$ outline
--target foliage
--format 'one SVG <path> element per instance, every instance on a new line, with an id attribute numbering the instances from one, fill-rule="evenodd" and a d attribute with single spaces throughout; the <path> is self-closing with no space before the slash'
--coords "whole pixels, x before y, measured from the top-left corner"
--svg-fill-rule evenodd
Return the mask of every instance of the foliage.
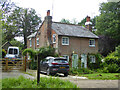
<path id="1" fill-rule="evenodd" d="M 86 19 L 86 17 L 82 19 L 78 24 L 78 25 L 83 26 L 85 27 Z M 95 17 L 90 20 L 92 23 L 92 27 L 93 25 L 95 30 L 96 19 L 96 17 Z"/>
<path id="2" fill-rule="evenodd" d="M 120 72 L 120 60 L 119 56 L 120 52 L 119 53 L 120 47 L 119 45 L 117 48 L 116 46 L 116 51 L 111 53 L 106 57 L 105 56 L 104 61 L 101 65 L 101 66 L 104 70 L 105 67 L 108 71 L 108 72 L 113 73 Z"/>
<path id="3" fill-rule="evenodd" d="M 79 69 L 75 68 L 70 68 L 69 74 L 74 75 L 86 74 L 90 74 L 94 72 L 94 71 L 91 70 L 86 68 L 77 68 Z"/>
<path id="4" fill-rule="evenodd" d="M 2 58 L 4 58 L 6 54 L 6 52 L 3 48 L 2 50 Z"/>
<path id="5" fill-rule="evenodd" d="M 30 65 L 30 69 L 37 69 L 37 63 L 33 61 L 36 60 L 37 56 L 39 56 L 40 60 L 44 60 L 45 57 L 50 56 L 57 56 L 57 54 L 55 52 L 55 48 L 53 48 L 49 46 L 47 47 L 43 47 L 39 48 L 38 52 L 37 50 L 32 50 L 34 49 L 30 48 L 25 49 L 22 53 L 24 57 L 27 53 L 29 54 L 31 59 L 32 59 L 32 61 Z"/>
<path id="6" fill-rule="evenodd" d="M 110 52 L 115 50 L 115 46 L 114 46 L 115 44 L 114 44 L 116 41 L 115 39 L 112 39 L 111 37 L 108 36 L 105 36 L 105 35 L 99 35 L 98 46 L 99 46 L 99 51 L 103 56 L 107 56 Z M 113 43 L 114 42 L 114 43 Z"/>
<path id="7" fill-rule="evenodd" d="M 36 70 L 37 70 L 37 62 L 31 62 L 29 65 L 29 69 Z"/>
<path id="8" fill-rule="evenodd" d="M 41 60 L 48 56 L 54 56 L 55 54 L 55 48 L 53 48 L 49 46 L 47 47 L 43 47 L 39 48 L 38 52 L 40 59 Z"/>
<path id="9" fill-rule="evenodd" d="M 120 60 L 120 44 L 117 48 L 116 46 L 115 56 L 117 56 Z"/>
<path id="10" fill-rule="evenodd" d="M 9 15 L 10 16 L 5 17 L 6 21 L 4 21 L 3 26 L 3 30 L 5 37 L 4 39 L 10 41 L 16 36 L 21 36 L 21 34 L 24 38 L 24 46 L 26 49 L 27 45 L 27 36 L 31 35 L 33 33 L 38 29 L 39 25 L 41 22 L 41 18 L 37 15 L 35 10 L 31 8 L 26 8 L 24 9 L 16 6 Z"/>
<path id="11" fill-rule="evenodd" d="M 99 9 L 100 13 L 101 14 L 97 17 L 96 22 L 96 27 L 97 29 L 96 34 L 100 36 L 104 36 L 103 37 L 103 41 L 102 38 L 102 37 L 98 39 L 100 40 L 102 40 L 98 42 L 100 43 L 99 44 L 100 48 L 99 48 L 103 56 L 104 54 L 104 56 L 108 55 L 108 53 L 114 50 L 115 46 L 117 46 L 120 42 L 120 33 L 119 26 L 120 20 L 118 16 L 120 14 L 119 9 L 120 9 L 119 4 L 119 2 L 110 2 L 106 3 L 102 3 Z"/>
<path id="12" fill-rule="evenodd" d="M 6 78 L 2 80 L 2 88 L 77 88 L 77 86 L 69 81 L 64 81 L 57 78 L 55 79 L 56 78 L 51 78 L 41 77 L 40 80 L 41 80 L 39 85 L 37 85 L 37 80 L 33 80 L 27 79 L 22 76 L 18 77 L 20 78 Z"/>
<path id="13" fill-rule="evenodd" d="M 82 74 L 79 76 L 87 77 L 88 79 L 97 80 L 118 80 L 120 77 L 119 73 L 94 73 L 92 74 Z"/>
<path id="14" fill-rule="evenodd" d="M 103 57 L 102 56 L 102 55 L 98 53 L 96 54 L 89 54 L 88 57 L 88 68 L 91 69 L 95 69 L 100 68 L 100 64 L 103 63 L 101 61 Z M 89 55 L 95 55 L 96 60 L 95 63 L 90 63 L 90 60 Z"/>
<path id="15" fill-rule="evenodd" d="M 19 41 L 18 41 L 14 39 L 13 39 L 9 42 L 14 46 L 20 47 L 19 48 L 21 51 L 24 47 L 24 44 Z"/>
<path id="16" fill-rule="evenodd" d="M 35 57 L 35 56 L 37 53 L 37 51 L 32 49 L 33 48 L 29 48 L 25 49 L 22 53 L 23 57 L 24 56 L 28 53 L 30 57 L 32 60 L 33 61 Z"/>
<path id="17" fill-rule="evenodd" d="M 3 46 L 2 45 L 2 20 L 1 22 L 2 16 L 2 11 L 0 9 L 0 46 Z M 2 56 L 2 48 L 0 47 L 0 59 Z"/>
<path id="18" fill-rule="evenodd" d="M 64 18 L 59 22 L 69 24 L 78 24 L 77 20 L 74 18 L 70 21 L 69 19 L 64 19 Z"/>
<path id="19" fill-rule="evenodd" d="M 59 22 L 64 23 L 71 24 L 70 21 L 71 20 L 65 19 L 64 18 Z"/>

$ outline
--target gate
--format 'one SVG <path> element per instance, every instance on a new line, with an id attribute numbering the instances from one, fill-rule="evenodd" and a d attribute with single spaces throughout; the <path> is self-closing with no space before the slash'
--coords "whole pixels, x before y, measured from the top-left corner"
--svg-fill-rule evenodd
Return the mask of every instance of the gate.
<path id="1" fill-rule="evenodd" d="M 26 57 L 23 59 L 6 59 L 4 58 L 0 59 L 1 62 L 2 60 L 2 70 L 4 71 L 17 70 L 25 71 L 26 73 L 26 63 L 32 60 L 27 61 L 26 58 Z"/>

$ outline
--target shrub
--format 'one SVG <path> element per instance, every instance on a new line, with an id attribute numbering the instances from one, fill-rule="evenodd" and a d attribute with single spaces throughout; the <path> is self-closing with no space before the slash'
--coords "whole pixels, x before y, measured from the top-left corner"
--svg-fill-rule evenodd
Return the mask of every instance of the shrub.
<path id="1" fill-rule="evenodd" d="M 2 50 L 2 57 L 3 59 L 6 55 L 6 52 L 3 48 Z"/>
<path id="2" fill-rule="evenodd" d="M 116 46 L 116 51 L 111 53 L 106 57 L 105 56 L 104 61 L 101 65 L 101 67 L 102 67 L 104 71 L 105 68 L 104 67 L 108 68 L 105 70 L 108 70 L 109 73 L 115 73 L 120 71 L 120 67 L 119 69 L 120 65 L 120 57 L 119 59 L 120 53 L 120 46 L 118 46 L 117 48 Z"/>
<path id="3" fill-rule="evenodd" d="M 37 62 L 31 62 L 29 66 L 29 69 L 36 70 L 37 68 Z"/>
<path id="4" fill-rule="evenodd" d="M 93 69 L 91 70 L 96 69 L 100 68 L 100 64 L 103 63 L 101 61 L 103 57 L 102 56 L 102 55 L 98 53 L 96 54 L 89 54 L 88 57 L 88 65 L 89 69 Z M 94 63 L 90 63 L 90 60 L 89 55 L 95 55 L 96 58 L 96 62 Z"/>
<path id="5" fill-rule="evenodd" d="M 69 74 L 75 75 L 78 74 L 76 75 L 83 74 L 90 74 L 94 72 L 95 71 L 90 70 L 86 68 L 79 68 L 81 69 L 74 68 L 70 68 L 70 70 Z"/>
<path id="6" fill-rule="evenodd" d="M 109 64 L 107 68 L 107 69 L 109 72 L 110 73 L 115 73 L 119 71 L 119 68 L 117 64 Z"/>

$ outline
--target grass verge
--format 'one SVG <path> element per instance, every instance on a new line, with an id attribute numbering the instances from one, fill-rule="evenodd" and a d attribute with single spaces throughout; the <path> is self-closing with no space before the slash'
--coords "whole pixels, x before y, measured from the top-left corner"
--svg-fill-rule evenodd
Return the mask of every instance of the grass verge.
<path id="1" fill-rule="evenodd" d="M 78 76 L 81 76 L 89 78 L 88 79 L 101 80 L 116 80 L 120 79 L 120 74 L 118 73 L 94 73 L 92 74 L 82 74 Z"/>
<path id="2" fill-rule="evenodd" d="M 2 79 L 0 79 L 0 90 L 2 89 Z"/>
<path id="3" fill-rule="evenodd" d="M 37 85 L 37 80 L 32 80 L 25 78 L 22 76 L 18 77 L 20 78 L 6 78 L 2 80 L 2 88 L 77 88 L 77 85 L 74 84 L 69 81 L 65 81 L 61 80 L 58 78 L 54 79 L 56 78 L 52 78 L 50 77 L 51 78 L 41 77 L 40 79 L 40 83 L 41 84 Z"/>

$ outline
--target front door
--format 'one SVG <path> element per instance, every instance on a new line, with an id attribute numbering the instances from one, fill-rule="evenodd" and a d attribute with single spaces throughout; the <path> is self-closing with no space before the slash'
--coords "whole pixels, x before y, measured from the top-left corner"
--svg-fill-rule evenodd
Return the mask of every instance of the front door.
<path id="1" fill-rule="evenodd" d="M 81 54 L 81 67 L 83 68 L 87 68 L 87 55 L 85 54 Z"/>
<path id="2" fill-rule="evenodd" d="M 72 57 L 72 67 L 77 68 L 78 66 L 78 55 L 77 54 L 73 54 Z"/>

